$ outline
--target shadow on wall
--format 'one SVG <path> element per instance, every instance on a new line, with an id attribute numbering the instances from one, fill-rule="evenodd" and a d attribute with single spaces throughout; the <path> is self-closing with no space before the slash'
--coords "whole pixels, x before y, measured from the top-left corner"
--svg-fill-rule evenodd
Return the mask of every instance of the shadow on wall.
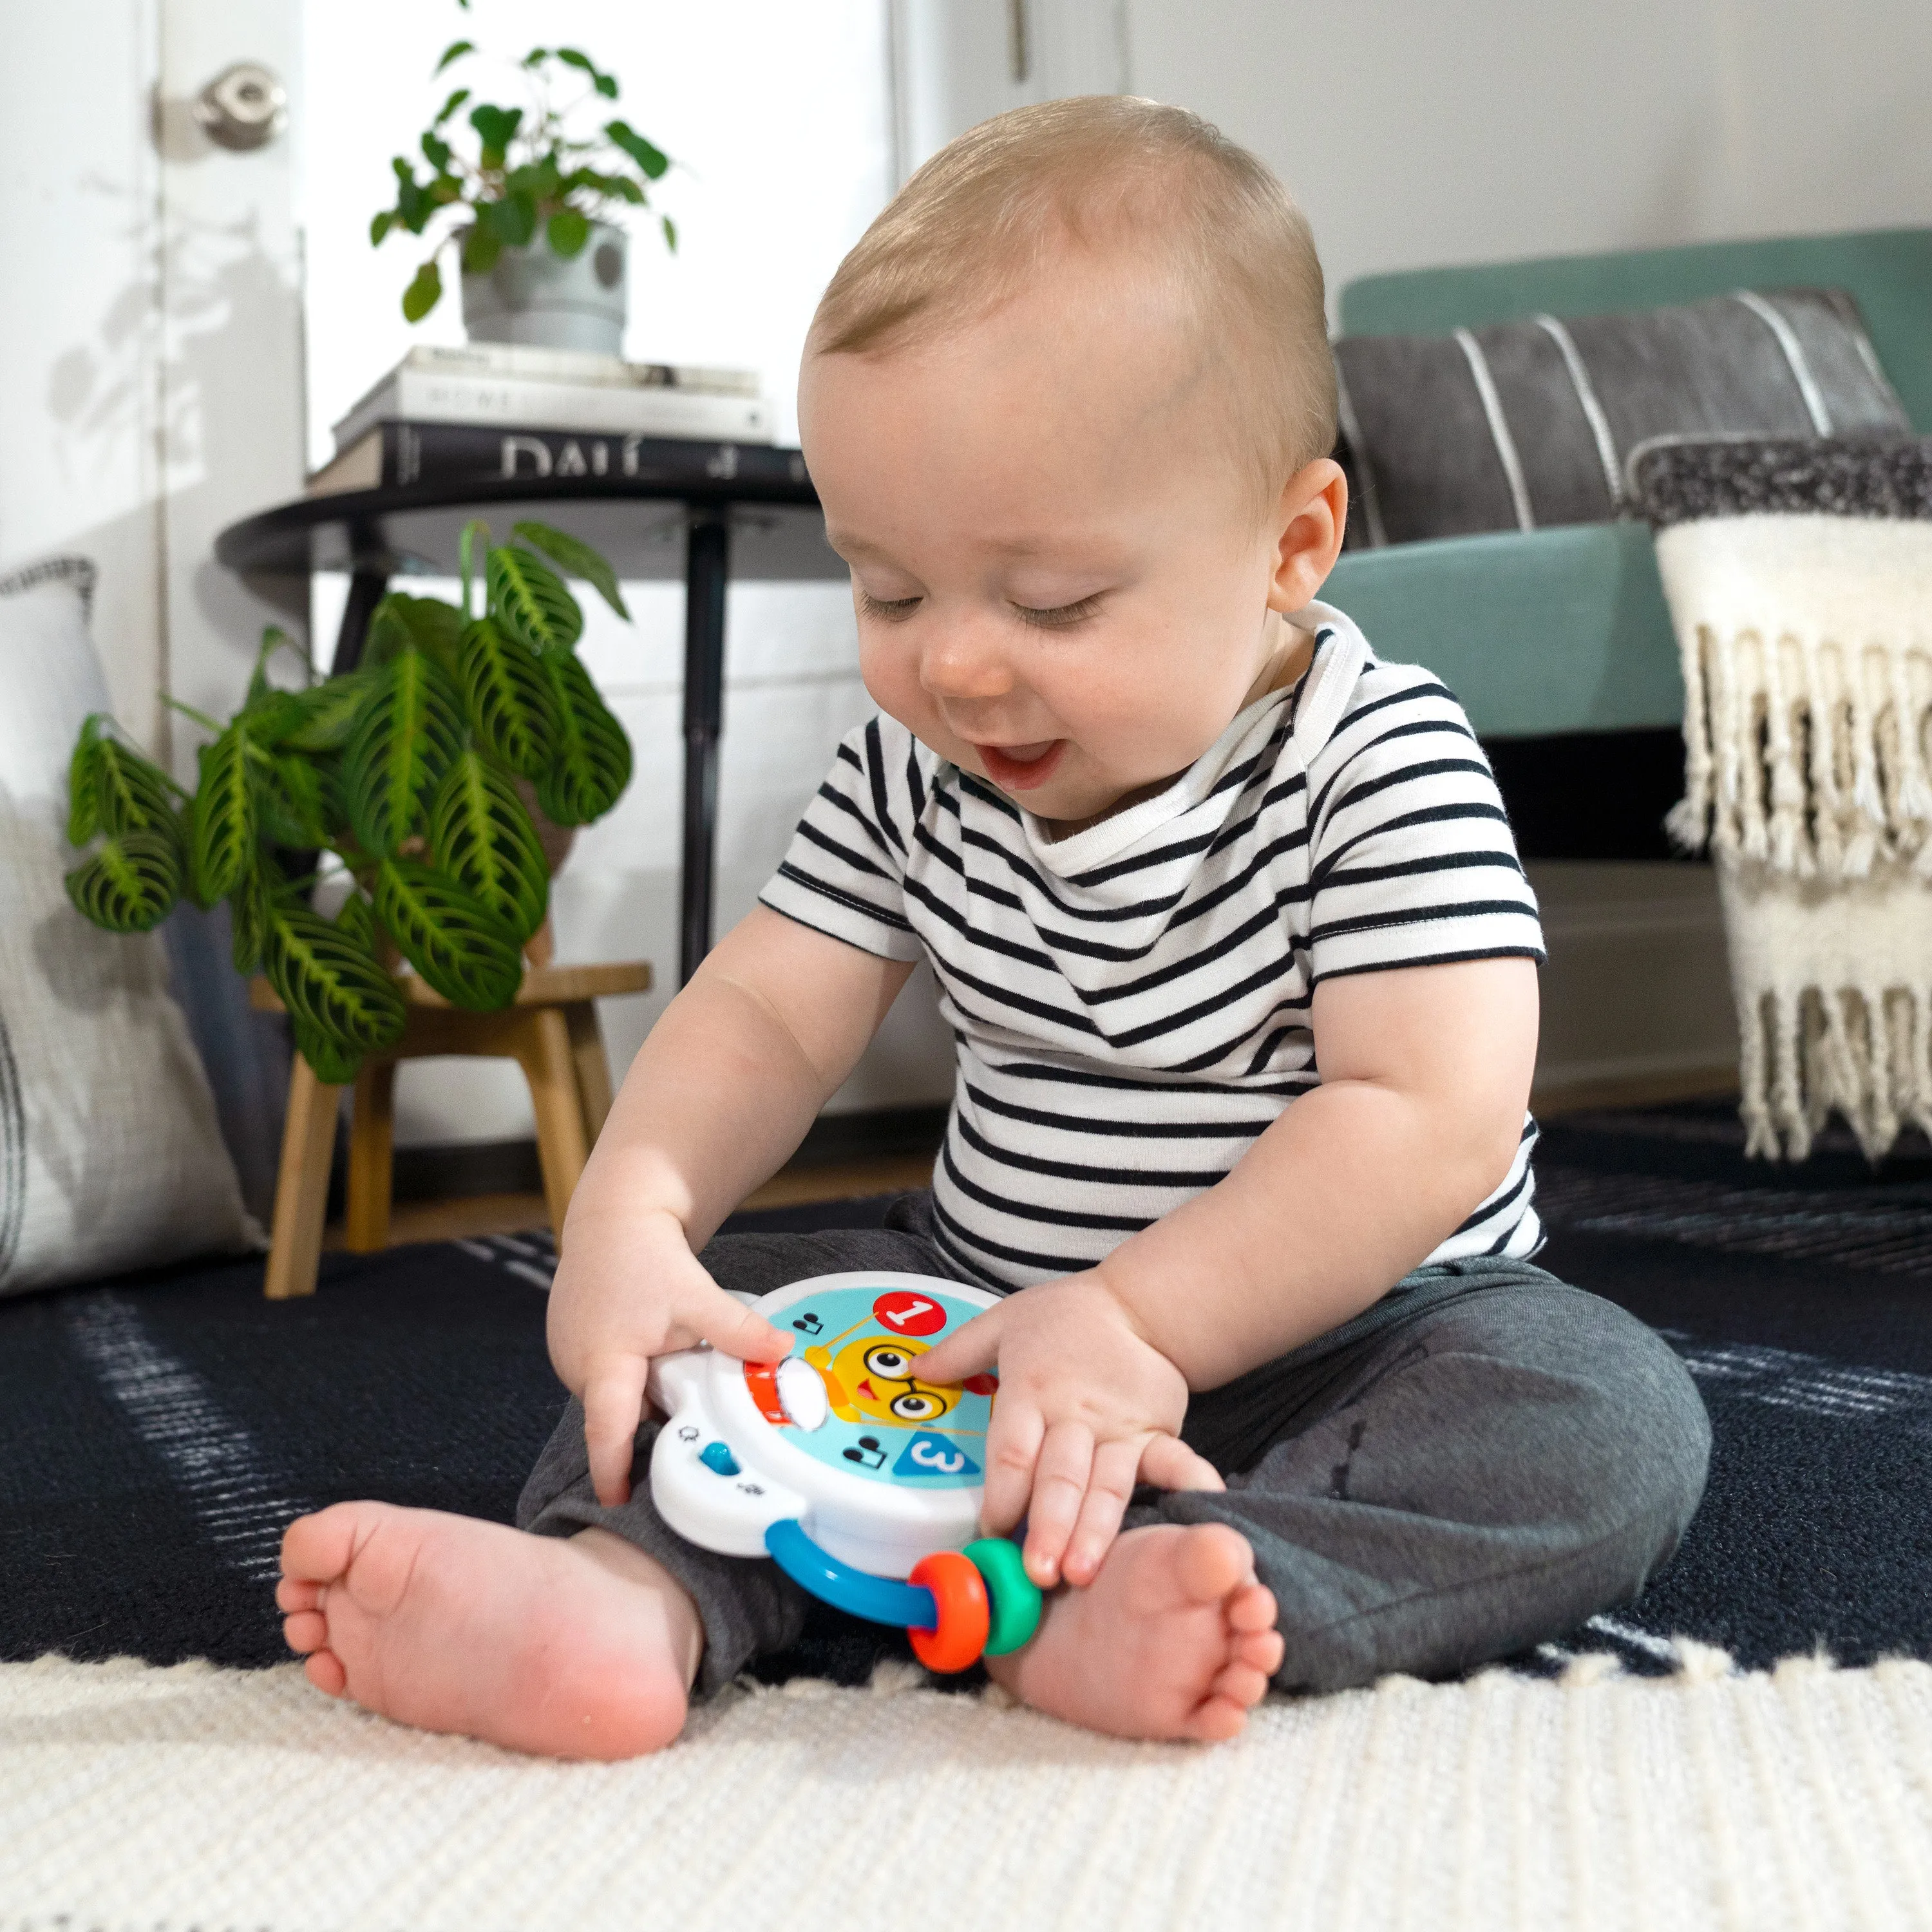
<path id="1" fill-rule="evenodd" d="M 238 701 L 266 622 L 282 622 L 306 632 L 307 580 L 265 586 L 274 601 L 268 604 L 214 562 L 212 544 L 220 527 L 250 507 L 236 488 L 262 473 L 265 437 L 299 452 L 299 398 L 292 361 L 263 346 L 298 340 L 300 297 L 262 245 L 258 217 L 251 212 L 229 223 L 171 214 L 146 259 L 148 272 L 119 290 L 101 315 L 92 337 L 57 357 L 50 372 L 47 408 L 62 429 L 62 458 L 80 476 L 124 473 L 130 454 L 151 476 L 154 508 L 75 535 L 66 547 L 94 555 L 106 575 L 127 574 L 137 557 L 162 606 L 158 680 L 188 703 L 220 712 Z M 170 752 L 172 735 L 164 718 L 155 731 L 145 717 L 123 722 Z M 102 634 L 104 656 L 124 664 L 118 639 Z M 128 233 L 137 238 L 150 224 L 130 207 Z M 128 524 L 147 515 L 153 522 L 136 544 Z M 125 590 L 108 604 L 128 608 Z"/>

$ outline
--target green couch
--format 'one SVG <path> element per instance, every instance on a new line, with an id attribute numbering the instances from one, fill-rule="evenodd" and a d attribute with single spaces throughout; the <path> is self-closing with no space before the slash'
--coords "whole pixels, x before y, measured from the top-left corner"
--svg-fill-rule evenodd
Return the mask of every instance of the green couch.
<path id="1" fill-rule="evenodd" d="M 1384 658 L 1427 664 L 1456 692 L 1491 750 L 1508 793 L 1512 769 L 1532 769 L 1511 752 L 1514 742 L 1616 732 L 1654 734 L 1681 723 L 1682 693 L 1674 641 L 1647 527 L 1628 523 L 1454 538 L 1346 554 L 1322 595 L 1354 616 Z M 1880 361 L 1919 432 L 1932 434 L 1932 230 L 1900 230 L 1853 235 L 1739 242 L 1372 276 L 1348 284 L 1340 304 L 1344 334 L 1438 334 L 1546 313 L 1566 318 L 1695 301 L 1739 287 L 1838 286 L 1858 301 Z M 1544 856 L 1624 856 L 1588 844 L 1564 851 L 1561 832 L 1544 824 L 1526 848 Z"/>

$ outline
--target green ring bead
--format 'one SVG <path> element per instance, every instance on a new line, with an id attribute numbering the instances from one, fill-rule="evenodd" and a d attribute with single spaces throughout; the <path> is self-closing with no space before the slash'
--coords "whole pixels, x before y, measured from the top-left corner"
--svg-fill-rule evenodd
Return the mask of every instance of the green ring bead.
<path id="1" fill-rule="evenodd" d="M 1040 1588 L 1026 1574 L 1019 1546 L 1006 1538 L 986 1538 L 968 1544 L 962 1552 L 972 1562 L 986 1583 L 991 1611 L 989 1630 L 982 1654 L 991 1656 L 1006 1654 L 1022 1647 L 1034 1636 L 1042 1616 L 1042 1598 Z"/>

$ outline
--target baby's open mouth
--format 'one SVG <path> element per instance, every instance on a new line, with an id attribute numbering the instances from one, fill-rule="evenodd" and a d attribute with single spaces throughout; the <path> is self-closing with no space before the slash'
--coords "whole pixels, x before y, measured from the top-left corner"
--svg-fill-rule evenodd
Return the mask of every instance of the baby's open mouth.
<path id="1" fill-rule="evenodd" d="M 982 744 L 976 746 L 989 778 L 1004 790 L 1025 790 L 1043 784 L 1052 774 L 1067 742 L 1062 738 L 1002 747 Z"/>

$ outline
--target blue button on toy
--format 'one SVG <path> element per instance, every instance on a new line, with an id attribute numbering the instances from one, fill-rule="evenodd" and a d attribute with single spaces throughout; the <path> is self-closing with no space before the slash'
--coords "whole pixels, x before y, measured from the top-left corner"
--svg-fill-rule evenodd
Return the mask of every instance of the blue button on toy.
<path id="1" fill-rule="evenodd" d="M 740 1472 L 740 1466 L 727 1444 L 723 1441 L 712 1441 L 701 1450 L 700 1459 L 704 1465 L 718 1475 L 726 1477 L 735 1476 Z"/>

